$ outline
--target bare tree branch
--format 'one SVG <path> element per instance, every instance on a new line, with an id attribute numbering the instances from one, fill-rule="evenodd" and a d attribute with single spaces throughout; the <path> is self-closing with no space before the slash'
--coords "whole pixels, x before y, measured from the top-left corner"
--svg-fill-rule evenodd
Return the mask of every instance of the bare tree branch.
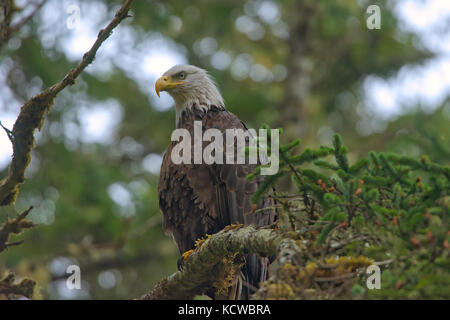
<path id="1" fill-rule="evenodd" d="M 24 25 L 30 21 L 33 17 L 42 7 L 47 1 L 48 0 L 42 0 L 41 2 L 37 4 L 31 13 L 26 16 L 21 20 L 14 24 L 10 26 L 10 35 L 20 30 Z"/>
<path id="2" fill-rule="evenodd" d="M 9 39 L 10 35 L 10 25 L 12 9 L 12 0 L 0 0 L 0 47 Z"/>
<path id="3" fill-rule="evenodd" d="M 11 21 L 11 17 L 13 10 L 13 0 L 0 0 L 0 48 L 9 40 L 12 34 L 18 32 L 24 25 L 30 21 L 33 17 L 41 8 L 45 4 L 47 0 L 41 0 L 41 2 L 35 5 L 35 7 L 30 14 L 26 16 L 18 22 L 10 26 Z"/>
<path id="4" fill-rule="evenodd" d="M 115 27 L 123 20 L 129 16 L 128 13 L 133 0 L 127 0 L 117 12 L 114 17 L 105 29 L 100 30 L 97 39 L 89 51 L 84 54 L 81 62 L 75 67 L 67 73 L 65 77 L 61 81 L 26 101 L 21 110 L 11 132 L 13 137 L 13 157 L 12 162 L 9 167 L 9 172 L 7 177 L 0 181 L 0 206 L 10 205 L 14 202 L 19 190 L 18 185 L 24 182 L 24 177 L 25 171 L 31 159 L 30 153 L 34 145 L 34 129 L 40 129 L 44 121 L 44 117 L 51 107 L 57 94 L 69 85 L 73 85 L 76 79 L 79 75 L 93 60 L 97 51 L 102 44 L 110 35 Z"/>

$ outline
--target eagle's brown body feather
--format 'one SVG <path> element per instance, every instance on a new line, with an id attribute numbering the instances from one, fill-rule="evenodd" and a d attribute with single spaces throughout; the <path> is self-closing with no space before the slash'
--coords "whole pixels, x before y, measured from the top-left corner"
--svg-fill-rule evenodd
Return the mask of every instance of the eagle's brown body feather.
<path id="1" fill-rule="evenodd" d="M 159 191 L 159 203 L 163 216 L 163 226 L 166 231 L 172 234 L 181 253 L 194 248 L 195 240 L 209 234 L 214 234 L 230 224 L 239 223 L 246 225 L 265 226 L 273 223 L 276 218 L 275 210 L 269 208 L 274 206 L 271 198 L 264 199 L 258 204 L 258 208 L 268 208 L 267 210 L 259 210 L 253 213 L 250 198 L 262 181 L 262 177 L 253 181 L 247 181 L 246 176 L 253 171 L 256 165 L 252 164 L 174 164 L 171 159 L 172 150 L 178 142 L 171 142 L 164 156 L 160 172 Z M 233 128 L 247 130 L 245 126 L 235 115 L 223 108 L 212 106 L 206 111 L 194 107 L 183 112 L 178 122 L 178 128 L 186 128 L 194 139 L 194 121 L 202 121 L 203 130 L 210 128 L 219 129 L 223 134 L 225 144 L 225 130 Z M 254 287 L 267 278 L 268 260 L 254 255 L 248 255 L 243 270 L 245 281 Z M 203 142 L 204 148 L 211 142 Z M 191 150 L 194 150 L 192 141 Z"/>

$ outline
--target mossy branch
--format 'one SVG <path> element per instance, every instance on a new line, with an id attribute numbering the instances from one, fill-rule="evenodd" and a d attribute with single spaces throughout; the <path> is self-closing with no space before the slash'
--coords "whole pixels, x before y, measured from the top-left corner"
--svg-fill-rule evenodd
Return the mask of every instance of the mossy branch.
<path id="1" fill-rule="evenodd" d="M 50 109 L 57 94 L 69 85 L 73 85 L 76 79 L 80 74 L 94 59 L 97 51 L 105 40 L 110 36 L 114 28 L 123 20 L 129 16 L 128 13 L 133 0 L 127 0 L 117 12 L 114 17 L 108 25 L 98 33 L 97 39 L 89 51 L 84 54 L 80 63 L 66 74 L 66 75 L 61 81 L 26 101 L 22 107 L 18 117 L 11 131 L 11 138 L 13 146 L 13 158 L 9 168 L 8 176 L 0 181 L 0 206 L 10 205 L 14 202 L 19 190 L 18 188 L 19 184 L 24 182 L 25 171 L 31 159 L 31 151 L 34 145 L 34 131 L 41 128 L 46 114 Z"/>
<path id="2" fill-rule="evenodd" d="M 253 226 L 248 226 L 244 227 L 238 226 L 235 228 L 226 228 L 218 233 L 213 235 L 191 254 L 184 264 L 183 271 L 179 271 L 162 280 L 150 291 L 140 298 L 145 300 L 170 299 L 192 299 L 196 294 L 201 294 L 222 276 L 221 269 L 223 258 L 232 255 L 254 253 L 264 257 L 276 255 L 282 259 L 281 263 L 291 263 L 297 249 L 295 242 L 292 238 L 296 237 L 296 232 L 288 233 L 275 229 L 257 229 Z"/>
<path id="3" fill-rule="evenodd" d="M 8 299 L 12 298 L 25 297 L 31 299 L 33 295 L 34 290 L 36 283 L 34 280 L 26 278 L 23 279 L 19 282 L 17 282 L 14 273 L 9 273 L 4 277 L 0 279 L 0 300 L 4 299 L 4 298 Z"/>
<path id="4" fill-rule="evenodd" d="M 36 225 L 32 222 L 24 219 L 29 213 L 33 207 L 26 210 L 13 219 L 7 219 L 0 227 L 0 253 L 6 249 L 11 246 L 20 245 L 23 241 L 8 242 L 9 238 L 11 234 L 21 234 L 24 230 L 29 229 Z"/>

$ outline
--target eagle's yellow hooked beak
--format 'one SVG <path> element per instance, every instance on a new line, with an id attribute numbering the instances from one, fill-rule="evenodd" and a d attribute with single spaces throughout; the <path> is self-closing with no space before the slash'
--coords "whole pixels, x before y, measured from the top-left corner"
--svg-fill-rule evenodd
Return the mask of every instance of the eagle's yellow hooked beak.
<path id="1" fill-rule="evenodd" d="M 162 76 L 156 81 L 155 86 L 155 90 L 159 98 L 160 96 L 160 92 L 169 89 L 176 87 L 176 86 L 184 83 L 184 81 L 172 81 L 170 77 L 166 76 Z"/>

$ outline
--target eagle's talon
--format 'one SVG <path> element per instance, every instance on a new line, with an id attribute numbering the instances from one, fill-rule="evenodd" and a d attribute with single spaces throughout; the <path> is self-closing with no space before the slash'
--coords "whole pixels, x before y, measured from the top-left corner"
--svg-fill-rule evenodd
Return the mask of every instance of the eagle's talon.
<path id="1" fill-rule="evenodd" d="M 192 250 L 185 251 L 187 252 L 182 253 L 181 257 L 178 259 L 177 263 L 177 267 L 179 271 L 183 271 L 184 262 L 185 262 L 194 251 L 194 250 L 190 249 Z"/>
<path id="2" fill-rule="evenodd" d="M 184 261 L 186 261 L 190 255 L 195 251 L 191 249 L 192 250 L 189 250 L 183 253 L 182 256 Z"/>
<path id="3" fill-rule="evenodd" d="M 212 237 L 211 236 L 210 234 L 206 234 L 206 237 L 198 238 L 195 242 L 195 248 L 198 249 L 203 245 L 206 241 L 207 240 Z"/>
<path id="4" fill-rule="evenodd" d="M 182 272 L 183 270 L 184 258 L 182 255 L 177 261 L 177 267 L 178 271 Z"/>

